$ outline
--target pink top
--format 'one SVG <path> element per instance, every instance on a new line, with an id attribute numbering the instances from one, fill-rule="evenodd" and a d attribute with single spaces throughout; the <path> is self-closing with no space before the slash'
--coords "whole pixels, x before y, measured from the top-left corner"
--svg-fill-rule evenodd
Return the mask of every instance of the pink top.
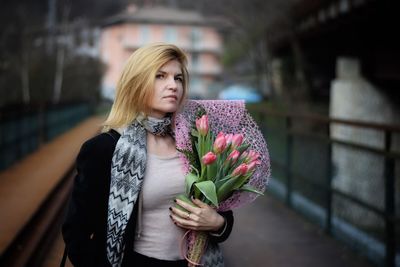
<path id="1" fill-rule="evenodd" d="M 139 253 L 154 258 L 165 260 L 178 260 L 182 258 L 179 247 L 184 231 L 173 223 L 169 216 L 170 214 L 169 207 L 175 205 L 173 201 L 177 195 L 184 193 L 185 184 L 185 175 L 182 169 L 182 164 L 177 151 L 174 155 L 166 156 L 160 156 L 153 154 L 147 154 L 147 162 L 145 175 L 139 203 L 139 210 L 141 205 L 142 210 L 138 217 L 137 233 L 135 237 L 134 250 Z"/>

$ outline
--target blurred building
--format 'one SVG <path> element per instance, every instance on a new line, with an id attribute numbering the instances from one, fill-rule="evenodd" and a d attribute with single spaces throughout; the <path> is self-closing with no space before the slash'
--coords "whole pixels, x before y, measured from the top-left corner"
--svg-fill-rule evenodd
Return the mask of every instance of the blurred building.
<path id="1" fill-rule="evenodd" d="M 127 59 L 136 49 L 146 44 L 156 42 L 166 42 L 176 44 L 187 52 L 189 61 L 190 83 L 190 89 L 189 96 L 193 98 L 205 98 L 210 94 L 209 89 L 212 84 L 219 79 L 222 71 L 220 56 L 222 49 L 223 41 L 217 25 L 220 25 L 219 20 L 207 18 L 198 13 L 191 11 L 174 9 L 163 7 L 146 7 L 138 9 L 136 6 L 130 5 L 125 12 L 112 17 L 108 19 L 102 29 L 101 35 L 100 54 L 102 60 L 106 65 L 106 71 L 103 78 L 102 89 L 104 97 L 111 99 L 113 98 L 117 81 Z"/>
<path id="2" fill-rule="evenodd" d="M 326 101 L 329 105 L 329 115 L 334 118 L 379 123 L 400 124 L 400 46 L 399 38 L 395 37 L 400 23 L 398 13 L 399 1 L 353 0 L 299 0 L 292 7 L 293 30 L 285 35 L 276 33 L 273 46 L 275 57 L 274 66 L 278 69 L 284 65 L 284 60 L 291 57 L 296 63 L 296 71 L 307 74 L 310 94 L 313 98 Z M 332 162 L 335 172 L 333 187 L 342 192 L 351 192 L 358 198 L 376 207 L 384 208 L 385 200 L 384 158 L 375 154 L 346 149 L 337 144 L 332 147 Z M 331 138 L 345 142 L 352 142 L 369 146 L 376 149 L 384 149 L 387 143 L 383 132 L 338 125 L 331 125 Z M 362 209 L 356 204 L 349 204 L 335 198 L 333 210 L 335 214 L 364 228 L 382 229 L 384 225 L 383 221 L 374 213 Z M 400 136 L 393 136 L 389 142 L 391 151 L 400 151 Z M 400 213 L 400 184 L 396 184 L 396 211 Z M 396 163 L 396 182 L 400 179 L 399 163 Z M 281 85 L 282 80 L 278 74 L 276 84 Z"/>

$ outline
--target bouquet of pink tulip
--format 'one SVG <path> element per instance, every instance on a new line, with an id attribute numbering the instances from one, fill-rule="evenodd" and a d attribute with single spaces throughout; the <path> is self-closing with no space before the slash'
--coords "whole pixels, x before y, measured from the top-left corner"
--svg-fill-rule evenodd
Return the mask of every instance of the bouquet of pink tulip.
<path id="1" fill-rule="evenodd" d="M 218 209 L 220 203 L 227 199 L 236 191 L 247 191 L 262 195 L 263 193 L 248 184 L 256 168 L 261 162 L 259 153 L 250 149 L 243 135 L 236 133 L 226 133 L 220 132 L 216 137 L 210 129 L 207 115 L 203 109 L 199 113 L 191 130 L 192 150 L 182 150 L 189 162 L 190 170 L 186 176 L 186 194 L 177 197 L 191 205 L 190 197 L 194 197 Z M 191 266 L 198 265 L 207 241 L 207 233 L 198 233 L 195 244 L 188 253 L 188 259 Z"/>
<path id="2" fill-rule="evenodd" d="M 264 194 L 246 184 L 249 180 L 258 164 L 260 164 L 259 155 L 256 151 L 248 150 L 249 146 L 245 141 L 243 134 L 226 134 L 221 132 L 214 138 L 213 134 L 209 129 L 208 116 L 203 114 L 200 118 L 196 119 L 196 129 L 192 129 L 191 133 L 196 139 L 194 143 L 195 151 L 181 151 L 186 154 L 191 153 L 189 157 L 192 161 L 190 165 L 192 171 L 187 174 L 186 179 L 186 192 L 187 202 L 190 202 L 189 197 L 192 196 L 218 208 L 220 202 L 226 199 L 236 190 L 248 191 L 259 194 Z M 194 153 L 198 153 L 197 154 L 197 160 L 192 158 Z"/>

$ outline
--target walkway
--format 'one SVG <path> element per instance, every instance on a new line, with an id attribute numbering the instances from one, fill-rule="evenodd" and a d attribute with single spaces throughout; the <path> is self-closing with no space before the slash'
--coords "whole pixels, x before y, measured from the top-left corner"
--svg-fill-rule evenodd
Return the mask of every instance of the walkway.
<path id="1" fill-rule="evenodd" d="M 372 265 L 338 241 L 326 235 L 316 226 L 306 221 L 299 215 L 287 208 L 284 204 L 269 196 L 260 197 L 253 203 L 234 211 L 235 219 L 235 225 L 232 234 L 223 246 L 227 267 L 243 267 L 245 266 L 258 267 L 371 267 Z"/>

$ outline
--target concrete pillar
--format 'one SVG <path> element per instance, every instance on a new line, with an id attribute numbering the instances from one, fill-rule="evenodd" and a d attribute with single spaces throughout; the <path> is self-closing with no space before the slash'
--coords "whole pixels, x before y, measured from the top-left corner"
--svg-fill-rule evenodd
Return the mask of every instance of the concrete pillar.
<path id="1" fill-rule="evenodd" d="M 273 60 L 271 66 L 272 67 L 271 74 L 271 81 L 272 85 L 274 88 L 274 92 L 275 92 L 277 96 L 282 97 L 284 92 L 283 91 L 283 75 L 282 70 L 283 66 L 282 59 L 276 58 L 274 59 Z"/>
<path id="2" fill-rule="evenodd" d="M 375 86 L 361 76 L 359 60 L 352 58 L 337 58 L 337 76 L 331 85 L 330 108 L 330 117 L 337 118 L 382 123 L 395 123 L 395 109 L 387 97 Z M 334 174 L 333 187 L 350 194 L 380 209 L 384 209 L 384 179 L 383 175 L 384 165 L 384 160 L 382 156 L 362 150 L 354 149 L 341 145 L 333 145 L 332 150 L 332 157 Z M 363 228 L 377 230 L 382 227 L 384 222 L 379 217 L 355 204 L 337 197 L 334 200 L 334 214 Z M 384 148 L 384 132 L 375 130 L 332 124 L 331 129 L 331 137 L 336 139 L 369 146 L 376 148 Z"/>

